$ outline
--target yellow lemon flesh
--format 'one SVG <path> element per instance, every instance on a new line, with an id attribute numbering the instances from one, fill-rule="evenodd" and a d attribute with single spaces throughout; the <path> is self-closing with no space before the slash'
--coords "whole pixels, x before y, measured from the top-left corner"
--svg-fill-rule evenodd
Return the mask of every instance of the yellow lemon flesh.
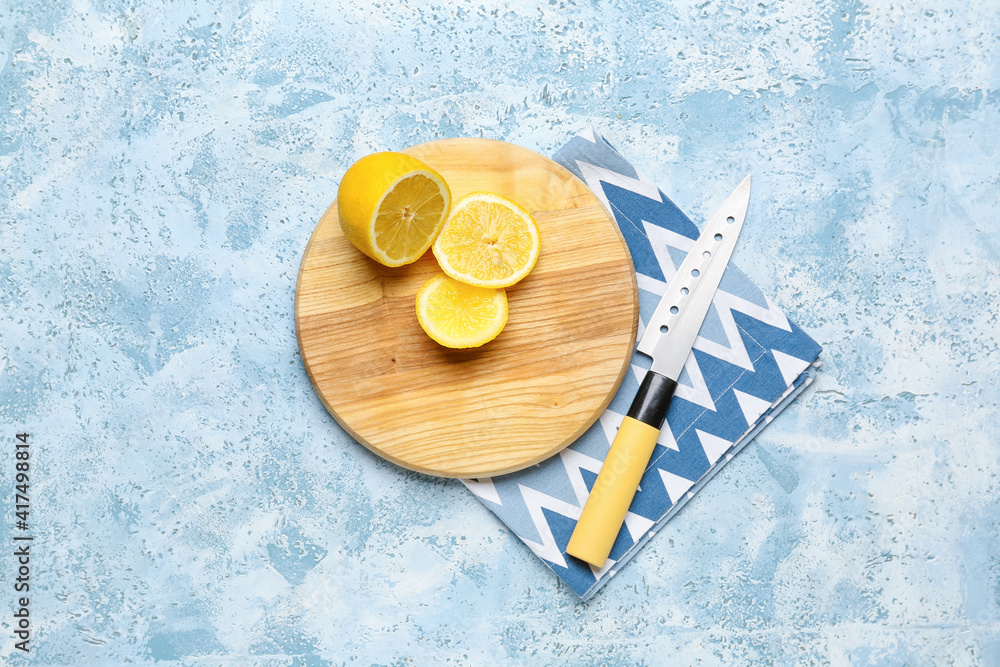
<path id="1" fill-rule="evenodd" d="M 503 289 L 492 289 L 473 286 L 459 282 L 443 274 L 438 274 L 426 282 L 419 290 L 416 297 L 416 314 L 421 327 L 434 340 L 445 347 L 454 348 L 470 348 L 480 346 L 492 340 L 503 330 L 508 318 L 508 308 L 506 294 Z"/>
<path id="2" fill-rule="evenodd" d="M 444 226 L 433 245 L 433 252 L 443 271 L 452 278 L 467 284 L 489 288 L 501 288 L 511 286 L 526 276 L 536 264 L 540 250 L 540 238 L 538 228 L 530 213 L 518 204 L 499 194 L 484 192 L 473 192 L 455 203 Z"/>
<path id="3" fill-rule="evenodd" d="M 361 158 L 348 169 L 339 186 L 337 199 L 339 220 L 345 236 L 361 251 L 376 261 L 387 266 L 399 266 L 414 262 L 426 252 L 446 221 L 451 201 L 450 190 L 441 175 L 416 158 L 397 152 L 380 152 Z"/>

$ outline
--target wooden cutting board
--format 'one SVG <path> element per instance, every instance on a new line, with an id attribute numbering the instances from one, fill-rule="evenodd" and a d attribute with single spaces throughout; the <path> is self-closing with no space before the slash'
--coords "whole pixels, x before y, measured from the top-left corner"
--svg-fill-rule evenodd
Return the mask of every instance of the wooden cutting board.
<path id="1" fill-rule="evenodd" d="M 506 143 L 480 139 L 448 139 L 418 145 L 404 151 L 434 167 L 448 182 L 454 201 L 474 190 L 497 191 L 532 211 L 541 232 L 541 254 L 530 276 L 508 290 L 509 322 L 497 339 L 475 350 L 454 350 L 441 347 L 424 334 L 415 317 L 415 293 L 439 269 L 431 251 L 414 264 L 394 269 L 379 265 L 354 248 L 342 234 L 334 201 L 313 231 L 301 263 L 296 292 L 295 321 L 301 356 L 315 390 L 335 419 L 358 441 L 382 457 L 410 469 L 435 476 L 477 478 L 517 471 L 557 453 L 587 430 L 609 403 L 628 368 L 636 335 L 638 309 L 637 290 L 632 261 L 619 230 L 599 200 L 580 180 L 555 162 L 526 149 Z"/>

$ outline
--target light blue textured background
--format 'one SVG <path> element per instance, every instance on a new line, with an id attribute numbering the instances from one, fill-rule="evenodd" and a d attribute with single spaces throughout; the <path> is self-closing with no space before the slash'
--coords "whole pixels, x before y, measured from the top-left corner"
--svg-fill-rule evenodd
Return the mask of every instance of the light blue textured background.
<path id="1" fill-rule="evenodd" d="M 11 641 L 11 485 L 13 434 L 22 428 L 33 434 L 33 664 L 219 663 L 302 664 L 494 664 L 827 663 L 996 664 L 1000 659 L 1000 390 L 1000 178 L 1000 8 L 997 3 L 828 1 L 692 2 L 637 7 L 628 2 L 358 3 L 253 1 L 223 7 L 195 1 L 65 2 L 0 0 L 0 463 L 5 519 L 0 532 L 0 661 L 23 664 Z M 700 224 L 747 171 L 754 175 L 754 196 L 735 262 L 824 347 L 825 367 L 815 385 L 732 462 L 593 601 L 581 603 L 457 482 L 427 479 L 380 462 L 343 434 L 314 395 L 296 350 L 292 313 L 294 281 L 305 242 L 349 163 L 365 154 L 442 137 L 486 135 L 549 154 L 591 122 Z"/>

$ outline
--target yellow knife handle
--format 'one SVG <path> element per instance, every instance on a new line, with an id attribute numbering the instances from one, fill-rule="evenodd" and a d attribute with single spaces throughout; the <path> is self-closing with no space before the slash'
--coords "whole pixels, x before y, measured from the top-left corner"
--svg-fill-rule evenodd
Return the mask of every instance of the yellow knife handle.
<path id="1" fill-rule="evenodd" d="M 599 568 L 605 564 L 618 535 L 659 436 L 662 423 L 676 386 L 674 381 L 656 373 L 648 372 L 628 413 L 624 418 L 587 500 L 567 548 L 567 553 Z"/>

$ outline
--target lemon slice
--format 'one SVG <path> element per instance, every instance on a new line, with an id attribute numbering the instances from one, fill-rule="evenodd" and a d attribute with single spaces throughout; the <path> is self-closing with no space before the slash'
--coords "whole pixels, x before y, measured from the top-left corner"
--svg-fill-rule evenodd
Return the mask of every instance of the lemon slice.
<path id="1" fill-rule="evenodd" d="M 480 346 L 494 339 L 501 332 L 508 320 L 508 308 L 505 290 L 478 287 L 459 282 L 443 274 L 438 274 L 426 282 L 419 290 L 416 297 L 416 314 L 421 327 L 434 340 L 445 347 L 454 348 L 468 348 Z"/>
<path id="2" fill-rule="evenodd" d="M 361 251 L 379 263 L 394 267 L 414 262 L 427 251 L 445 222 L 451 202 L 450 189 L 440 174 L 421 161 L 405 154 L 393 152 L 379 152 L 361 158 L 348 169 L 339 186 L 337 199 L 339 220 L 345 236 Z"/>
<path id="3" fill-rule="evenodd" d="M 484 192 L 473 192 L 455 203 L 444 226 L 433 245 L 433 252 L 443 271 L 456 280 L 479 287 L 498 288 L 511 286 L 526 276 L 536 264 L 540 250 L 540 238 L 538 228 L 530 213 L 518 204 L 499 194 Z"/>

